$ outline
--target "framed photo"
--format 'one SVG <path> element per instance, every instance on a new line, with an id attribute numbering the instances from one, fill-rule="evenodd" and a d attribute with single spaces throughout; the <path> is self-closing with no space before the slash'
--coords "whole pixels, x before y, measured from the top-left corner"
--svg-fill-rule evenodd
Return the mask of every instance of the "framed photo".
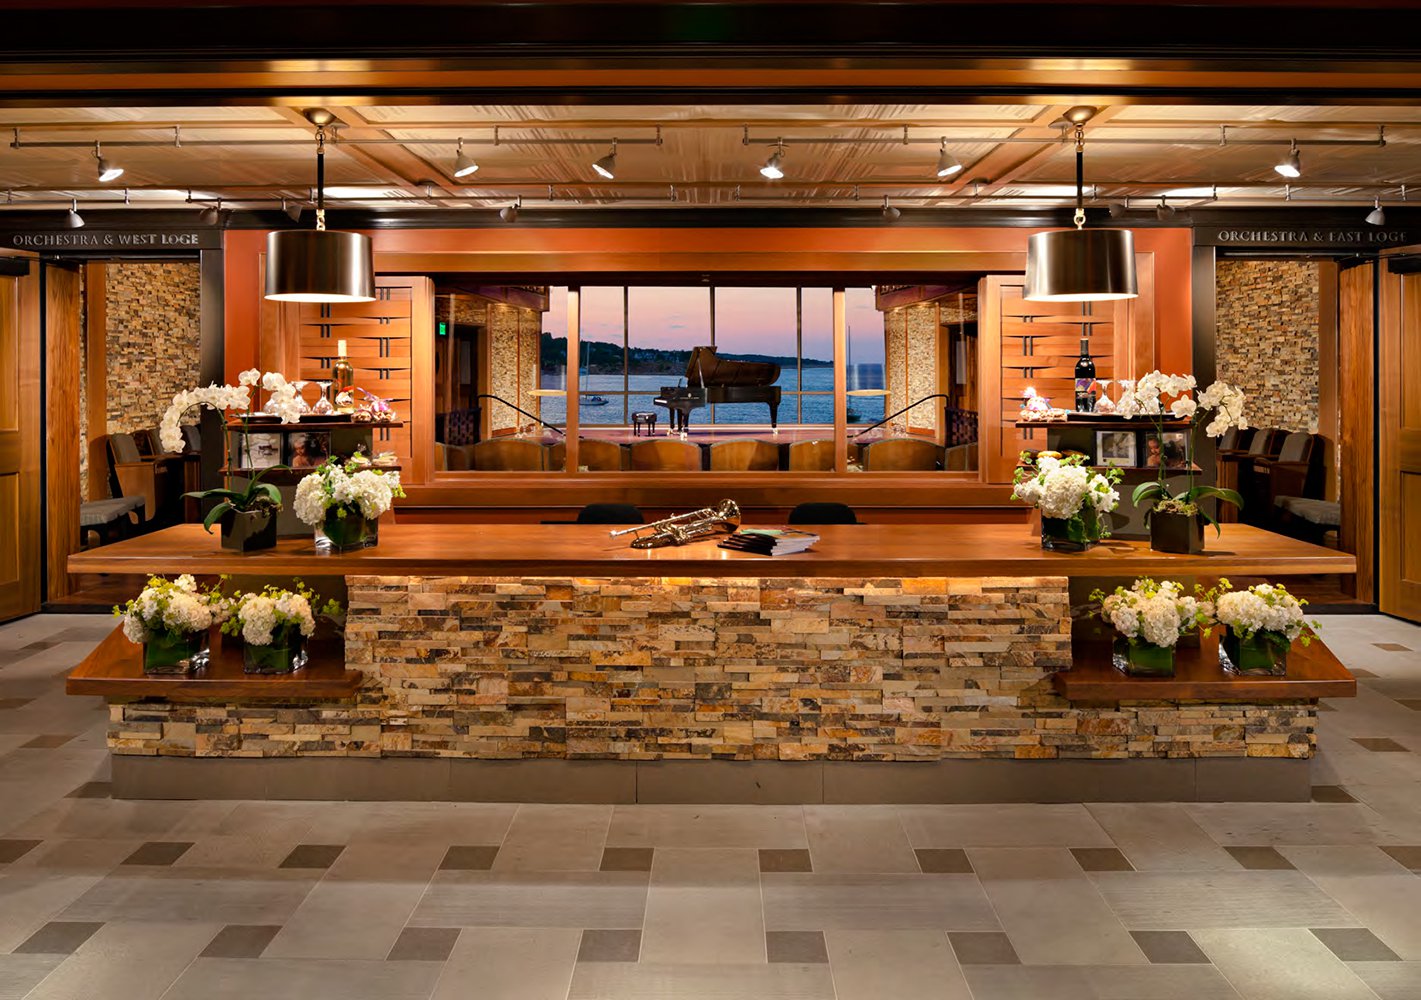
<path id="1" fill-rule="evenodd" d="M 286 464 L 294 469 L 313 468 L 323 463 L 330 454 L 331 440 L 329 431 L 304 431 L 288 433 Z"/>
<path id="2" fill-rule="evenodd" d="M 281 463 L 282 457 L 283 434 L 276 432 L 252 432 L 248 436 L 244 446 L 243 435 L 239 430 L 230 433 L 229 444 L 229 464 L 232 468 L 261 469 L 272 467 Z"/>
<path id="3" fill-rule="evenodd" d="M 1160 435 L 1148 435 L 1146 442 L 1145 466 L 1149 468 L 1184 469 L 1188 467 L 1188 437 L 1186 432 L 1178 431 L 1168 431 Z"/>
<path id="4" fill-rule="evenodd" d="M 1096 430 L 1096 440 L 1097 464 L 1104 466 L 1121 467 L 1136 467 L 1138 462 L 1136 433 L 1132 430 Z"/>

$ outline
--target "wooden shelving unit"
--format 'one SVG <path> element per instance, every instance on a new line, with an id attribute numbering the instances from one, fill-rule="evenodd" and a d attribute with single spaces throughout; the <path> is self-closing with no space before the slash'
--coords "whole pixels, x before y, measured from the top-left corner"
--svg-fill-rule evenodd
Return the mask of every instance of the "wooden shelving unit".
<path id="1" fill-rule="evenodd" d="M 363 673 L 345 668 L 344 643 L 339 640 L 311 641 L 307 666 L 290 675 L 261 675 L 244 673 L 240 643 L 226 642 L 215 628 L 210 635 L 211 656 L 207 668 L 190 676 L 155 676 L 142 673 L 142 647 L 129 641 L 117 628 L 68 674 L 65 693 L 73 695 L 95 695 L 114 700 L 158 699 L 169 702 L 194 702 L 229 699 L 236 702 L 337 700 L 353 698 L 362 683 Z"/>

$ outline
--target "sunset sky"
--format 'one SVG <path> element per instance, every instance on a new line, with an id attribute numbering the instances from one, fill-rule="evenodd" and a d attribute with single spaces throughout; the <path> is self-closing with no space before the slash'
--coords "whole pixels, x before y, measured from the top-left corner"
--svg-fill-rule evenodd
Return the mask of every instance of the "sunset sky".
<path id="1" fill-rule="evenodd" d="M 725 352 L 793 356 L 795 352 L 795 297 L 793 288 L 724 287 L 716 289 L 716 345 Z M 629 345 L 674 350 L 710 343 L 710 288 L 643 286 L 630 288 L 628 316 Z M 874 306 L 872 288 L 847 289 L 846 310 L 850 338 L 849 351 L 853 363 L 882 363 L 884 358 L 883 317 Z M 581 331 L 583 339 L 621 344 L 623 325 L 623 295 L 621 287 L 583 287 Z M 832 294 L 829 288 L 806 288 L 803 297 L 803 337 L 805 358 L 832 359 Z M 566 287 L 553 287 L 550 291 L 550 311 L 545 315 L 544 329 L 556 336 L 566 330 Z"/>

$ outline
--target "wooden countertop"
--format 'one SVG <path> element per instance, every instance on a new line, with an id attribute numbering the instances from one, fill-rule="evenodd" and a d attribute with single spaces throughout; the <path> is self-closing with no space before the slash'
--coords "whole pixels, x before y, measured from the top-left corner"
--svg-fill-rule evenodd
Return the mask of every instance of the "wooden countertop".
<path id="1" fill-rule="evenodd" d="M 1042 551 L 1038 537 L 1020 524 L 840 525 L 813 528 L 822 538 L 815 548 L 801 554 L 770 558 L 716 547 L 714 540 L 653 550 L 630 549 L 627 538 L 610 539 L 607 526 L 594 525 L 430 524 L 381 524 L 379 546 L 343 555 L 317 554 L 311 536 L 281 539 L 274 550 L 246 555 L 221 550 L 217 534 L 205 534 L 200 524 L 185 524 L 71 555 L 68 566 L 70 573 L 320 576 L 391 575 L 812 577 L 995 576 L 1273 576 L 1356 573 L 1354 556 L 1241 524 L 1224 524 L 1222 538 L 1208 531 L 1205 552 L 1196 556 L 1151 552 L 1147 542 L 1112 540 L 1080 555 Z"/>

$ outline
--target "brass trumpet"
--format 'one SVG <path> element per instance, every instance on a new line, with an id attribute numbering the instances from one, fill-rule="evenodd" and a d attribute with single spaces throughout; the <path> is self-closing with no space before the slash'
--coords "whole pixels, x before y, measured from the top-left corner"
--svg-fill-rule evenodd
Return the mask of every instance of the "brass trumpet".
<path id="1" fill-rule="evenodd" d="M 648 524 L 609 531 L 612 538 L 630 534 L 635 536 L 631 543 L 631 548 L 646 549 L 686 544 L 691 541 L 721 533 L 732 533 L 740 527 L 741 511 L 734 501 L 726 499 L 714 506 L 666 518 Z"/>

